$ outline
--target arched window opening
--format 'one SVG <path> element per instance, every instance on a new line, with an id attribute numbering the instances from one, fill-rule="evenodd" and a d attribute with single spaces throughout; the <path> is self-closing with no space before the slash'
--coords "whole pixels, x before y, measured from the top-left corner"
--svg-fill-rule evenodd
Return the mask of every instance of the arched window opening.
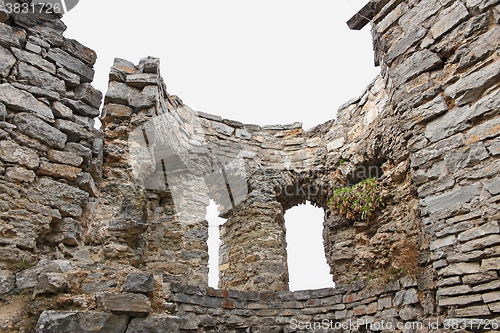
<path id="1" fill-rule="evenodd" d="M 225 223 L 228 220 L 218 217 L 219 213 L 218 210 L 219 206 L 212 200 L 210 200 L 210 204 L 207 208 L 206 220 L 208 221 L 209 227 L 208 247 L 209 259 L 209 272 L 208 283 L 210 287 L 214 288 L 218 288 L 219 276 L 219 253 L 220 241 L 219 226 Z"/>
<path id="2" fill-rule="evenodd" d="M 291 291 L 310 289 L 317 289 L 335 286 L 325 255 L 323 237 L 323 229 L 324 211 L 320 208 L 314 207 L 308 201 L 306 205 L 302 205 L 291 208 L 285 214 L 285 219 L 288 261 L 289 279 L 289 287 Z"/>

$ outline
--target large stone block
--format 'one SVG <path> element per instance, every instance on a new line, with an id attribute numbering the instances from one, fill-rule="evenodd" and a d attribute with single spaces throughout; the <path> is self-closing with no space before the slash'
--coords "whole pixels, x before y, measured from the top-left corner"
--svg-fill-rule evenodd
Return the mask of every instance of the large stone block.
<path id="1" fill-rule="evenodd" d="M 81 116 L 93 118 L 97 117 L 100 113 L 99 109 L 92 107 L 81 101 L 67 98 L 62 98 L 61 101 L 62 103 L 70 108 L 76 113 L 81 115 Z"/>
<path id="2" fill-rule="evenodd" d="M 43 176 L 28 192 L 28 197 L 39 202 L 52 207 L 57 208 L 63 213 L 70 216 L 75 217 L 81 216 L 82 212 L 81 203 L 89 197 L 88 193 L 69 185 L 54 180 Z"/>
<path id="3" fill-rule="evenodd" d="M 29 169 L 34 169 L 38 168 L 39 164 L 39 158 L 38 154 L 35 150 L 18 145 L 15 141 L 0 141 L 0 159 L 5 162 L 15 163 L 26 167 Z"/>
<path id="4" fill-rule="evenodd" d="M 26 51 L 15 48 L 11 48 L 12 52 L 17 59 L 22 62 L 33 66 L 52 75 L 56 75 L 56 66 L 39 55 Z"/>
<path id="5" fill-rule="evenodd" d="M 147 294 L 153 292 L 154 288 L 154 275 L 151 273 L 132 273 L 128 274 L 123 287 L 124 291 L 130 292 L 143 293 Z"/>
<path id="6" fill-rule="evenodd" d="M 104 293 L 98 296 L 99 302 L 101 306 L 104 311 L 111 312 L 115 314 L 123 314 L 128 315 L 134 317 L 144 317 L 148 315 L 151 311 L 151 305 L 149 299 L 145 295 L 139 294 L 126 293 L 120 294 L 108 293 Z"/>
<path id="7" fill-rule="evenodd" d="M 82 83 L 89 83 L 93 81 L 94 75 L 94 70 L 90 67 L 85 64 L 80 60 L 70 55 L 64 51 L 60 49 L 55 48 L 51 48 L 46 55 L 48 59 L 57 63 L 72 72 L 79 75 Z"/>
<path id="8" fill-rule="evenodd" d="M 385 57 L 384 56 L 384 61 L 390 66 L 394 60 L 398 57 L 403 54 L 421 40 L 427 33 L 427 29 L 423 28 L 422 26 L 418 26 L 412 31 L 404 34 L 402 38 L 395 42 L 388 51 Z"/>
<path id="9" fill-rule="evenodd" d="M 44 71 L 38 69 L 23 62 L 21 62 L 18 67 L 18 80 L 24 83 L 35 86 L 41 88 L 54 91 L 63 94 L 66 92 L 66 87 L 64 81 Z"/>
<path id="10" fill-rule="evenodd" d="M 8 48 L 12 46 L 14 47 L 21 48 L 23 47 L 27 37 L 25 32 L 20 29 L 14 28 L 9 25 L 0 22 L 0 44 Z"/>
<path id="11" fill-rule="evenodd" d="M 92 135 L 88 130 L 84 128 L 85 127 L 74 122 L 62 119 L 56 119 L 54 123 L 54 127 L 65 133 L 68 137 L 68 140 L 73 141 L 79 142 L 81 140 L 88 140 Z"/>
<path id="12" fill-rule="evenodd" d="M 12 290 L 15 286 L 15 282 L 16 282 L 14 273 L 10 271 L 6 270 L 0 270 L 0 294 L 4 294 L 7 293 Z"/>
<path id="13" fill-rule="evenodd" d="M 129 86 L 124 83 L 113 81 L 109 83 L 108 89 L 105 96 L 105 104 L 112 103 L 126 105 L 128 105 L 131 100 L 135 95 L 139 94 L 139 90 L 135 88 Z"/>
<path id="14" fill-rule="evenodd" d="M 65 291 L 67 286 L 66 280 L 63 274 L 59 273 L 43 273 L 38 276 L 38 281 L 33 293 L 36 298 L 38 295 L 49 294 L 53 294 Z"/>
<path id="15" fill-rule="evenodd" d="M 54 120 L 54 116 L 52 110 L 44 104 L 39 101 L 26 91 L 20 90 L 10 84 L 6 83 L 0 85 L 0 101 L 11 109 L 15 111 L 23 111 L 31 113 L 35 115 L 41 119 L 51 122 Z"/>
<path id="16" fill-rule="evenodd" d="M 78 42 L 78 41 L 71 39 L 65 39 L 63 44 L 62 49 L 68 53 L 82 61 L 87 65 L 93 67 L 97 59 L 97 56 L 96 52 Z"/>
<path id="17" fill-rule="evenodd" d="M 461 242 L 465 242 L 474 239 L 482 237 L 486 235 L 493 234 L 497 234 L 500 232 L 500 228 L 499 227 L 498 222 L 494 221 L 494 222 L 487 223 L 475 228 L 465 231 L 462 233 L 458 235 L 458 240 Z"/>
<path id="18" fill-rule="evenodd" d="M 479 70 L 466 75 L 452 85 L 445 89 L 446 94 L 454 99 L 459 106 L 476 101 L 488 88 L 497 83 L 500 77 L 500 61 L 497 61 Z"/>
<path id="19" fill-rule="evenodd" d="M 128 322 L 128 317 L 123 315 L 119 316 L 101 312 L 84 312 L 76 311 L 70 312 L 48 311 L 44 311 L 41 315 L 37 323 L 36 329 L 36 333 L 44 333 L 48 332 L 55 333 L 66 333 L 70 332 L 87 333 L 124 333 L 127 328 Z"/>
<path id="20" fill-rule="evenodd" d="M 444 10 L 439 14 L 437 18 L 437 22 L 432 26 L 430 30 L 434 39 L 441 37 L 442 35 L 450 30 L 455 27 L 469 17 L 469 13 L 465 6 L 460 2 L 455 2 L 453 5 Z"/>
<path id="21" fill-rule="evenodd" d="M 102 101 L 103 96 L 102 92 L 96 89 L 89 83 L 85 83 L 77 86 L 75 90 L 75 99 L 81 100 L 86 103 L 95 108 L 99 109 Z"/>
<path id="22" fill-rule="evenodd" d="M 479 183 L 475 183 L 475 184 L 455 189 L 436 196 L 426 198 L 421 200 L 420 204 L 426 208 L 426 212 L 431 214 L 436 212 L 450 208 L 462 203 L 466 203 L 479 196 L 481 192 Z"/>
<path id="23" fill-rule="evenodd" d="M 13 67 L 16 62 L 16 58 L 14 57 L 10 51 L 0 46 L 0 77 L 4 78 L 8 76 L 9 76 L 11 68 Z"/>
<path id="24" fill-rule="evenodd" d="M 43 273 L 63 273 L 71 271 L 72 267 L 70 261 L 62 260 L 41 260 L 36 266 L 26 270 L 24 270 L 16 274 L 16 284 L 17 288 L 22 290 L 35 287 L 37 283 L 39 275 Z"/>
<path id="25" fill-rule="evenodd" d="M 474 274 L 479 273 L 480 268 L 480 264 L 476 262 L 472 262 L 474 263 L 459 263 L 451 264 L 446 267 L 442 269 L 438 272 L 438 275 L 445 276 L 453 276 L 457 275 Z"/>
<path id="26" fill-rule="evenodd" d="M 177 317 L 165 315 L 151 315 L 146 318 L 136 318 L 132 319 L 130 323 L 126 332 L 127 333 L 147 332 L 150 333 L 176 333 L 181 331 L 179 330 L 180 324 L 180 319 Z"/>
<path id="27" fill-rule="evenodd" d="M 53 148 L 60 149 L 64 149 L 67 139 L 66 134 L 51 126 L 39 118 L 31 114 L 27 113 L 19 113 L 13 118 L 13 122 L 18 128 L 21 132 L 35 139 L 37 139 Z"/>
<path id="28" fill-rule="evenodd" d="M 441 65 L 442 61 L 438 55 L 426 49 L 424 49 L 414 54 L 408 58 L 401 64 L 394 69 L 392 77 L 395 85 L 398 86 L 414 78 L 420 74 L 435 68 Z"/>

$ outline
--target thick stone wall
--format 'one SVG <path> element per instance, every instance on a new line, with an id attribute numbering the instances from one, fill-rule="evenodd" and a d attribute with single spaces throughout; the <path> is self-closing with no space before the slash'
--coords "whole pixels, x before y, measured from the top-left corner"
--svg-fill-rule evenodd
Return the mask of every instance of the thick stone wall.
<path id="1" fill-rule="evenodd" d="M 332 321 L 340 324 L 360 320 L 393 323 L 392 331 L 429 332 L 429 323 L 439 323 L 441 332 L 445 318 L 496 318 L 500 309 L 499 275 L 499 148 L 500 63 L 498 56 L 500 1 L 388 0 L 370 2 L 349 24 L 357 30 L 371 20 L 376 63 L 382 71 L 359 97 L 340 107 L 336 119 L 304 132 L 300 124 L 259 127 L 192 110 L 177 97 L 169 94 L 160 74 L 158 58 L 144 58 L 137 66 L 123 59 L 115 59 L 101 117 L 102 131 L 93 130 L 93 118 L 99 115 L 102 94 L 91 87 L 95 52 L 62 36 L 65 27 L 56 15 L 7 15 L 0 6 L 0 78 L 0 145 L 1 175 L 0 292 L 8 310 L 0 313 L 0 329 L 6 332 L 217 332 L 301 332 L 293 323 Z M 284 216 L 286 210 L 307 200 L 325 210 L 323 238 L 326 256 L 337 286 L 333 289 L 289 292 Z M 377 177 L 384 204 L 370 221 L 334 214 L 327 203 L 335 190 L 369 177 Z M 221 227 L 220 290 L 207 288 L 208 266 L 206 208 L 212 198 L 228 221 Z M 339 332 L 379 331 L 372 327 L 340 327 Z M 398 328 L 397 322 L 424 322 L 424 328 Z"/>

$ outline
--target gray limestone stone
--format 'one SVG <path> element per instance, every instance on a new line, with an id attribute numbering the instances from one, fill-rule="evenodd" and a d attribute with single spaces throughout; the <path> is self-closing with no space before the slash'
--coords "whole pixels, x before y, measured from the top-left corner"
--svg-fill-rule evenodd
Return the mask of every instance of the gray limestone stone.
<path id="1" fill-rule="evenodd" d="M 444 268 L 440 270 L 439 269 L 438 275 L 445 276 L 463 275 L 470 274 L 475 274 L 479 272 L 480 267 L 479 263 L 475 262 L 471 263 L 457 263 L 451 264 Z"/>
<path id="2" fill-rule="evenodd" d="M 78 221 L 77 221 L 72 218 L 66 217 L 59 222 L 55 224 L 50 233 L 45 237 L 49 242 L 58 244 L 62 243 L 69 246 L 75 246 L 79 245 L 81 240 L 82 234 L 82 228 Z"/>
<path id="3" fill-rule="evenodd" d="M 84 102 L 97 109 L 99 109 L 103 98 L 102 92 L 94 88 L 90 83 L 84 83 L 77 86 L 75 90 L 75 94 L 74 98 L 78 100 L 82 100 Z"/>
<path id="4" fill-rule="evenodd" d="M 70 152 L 74 153 L 79 156 L 83 157 L 85 163 L 86 162 L 92 159 L 92 151 L 91 149 L 86 147 L 81 144 L 72 142 L 68 142 L 64 150 L 68 152 Z"/>
<path id="5" fill-rule="evenodd" d="M 424 198 L 434 194 L 440 192 L 450 189 L 455 185 L 455 181 L 453 175 L 446 175 L 435 181 L 432 181 L 425 183 L 417 189 L 418 195 L 420 198 Z"/>
<path id="6" fill-rule="evenodd" d="M 158 76 L 157 74 L 145 73 L 139 73 L 141 74 L 136 74 L 128 75 L 126 79 L 126 84 L 137 88 L 142 88 L 148 85 L 157 85 L 159 81 L 158 80 Z"/>
<path id="7" fill-rule="evenodd" d="M 436 196 L 426 198 L 421 200 L 420 203 L 422 206 L 426 207 L 428 213 L 433 213 L 453 207 L 459 204 L 468 202 L 474 198 L 479 197 L 480 193 L 480 183 L 475 184 L 455 189 Z"/>
<path id="8" fill-rule="evenodd" d="M 38 168 L 39 164 L 39 157 L 37 152 L 29 148 L 18 145 L 15 141 L 0 141 L 0 159 L 5 162 L 15 163 L 26 167 L 29 169 L 34 169 Z"/>
<path id="9" fill-rule="evenodd" d="M 493 234 L 497 234 L 500 232 L 500 228 L 499 227 L 498 222 L 494 221 L 495 222 L 490 222 L 482 225 L 478 227 L 465 231 L 458 235 L 458 240 L 461 242 L 465 242 L 474 239 L 482 237 L 486 235 Z"/>
<path id="10" fill-rule="evenodd" d="M 157 86 L 153 85 L 148 86 L 144 87 L 140 94 L 137 94 L 132 97 L 129 104 L 137 112 L 143 109 L 148 109 L 156 106 L 156 103 L 158 94 L 158 90 Z"/>
<path id="11" fill-rule="evenodd" d="M 147 296 L 141 294 L 125 293 L 120 294 L 110 293 L 104 293 L 98 296 L 98 300 L 103 310 L 109 312 L 120 315 L 121 314 L 127 315 L 133 317 L 146 317 L 151 311 L 151 304 Z"/>
<path id="12" fill-rule="evenodd" d="M 8 76 L 9 76 L 11 69 L 14 65 L 16 63 L 16 59 L 9 50 L 6 49 L 0 46 L 0 77 L 4 78 Z"/>
<path id="13" fill-rule="evenodd" d="M 52 110 L 55 117 L 60 118 L 71 120 L 75 120 L 74 119 L 73 111 L 71 109 L 60 102 L 59 101 L 55 101 L 52 105 Z"/>
<path id="14" fill-rule="evenodd" d="M 6 2 L 0 2 L 0 22 L 4 22 L 6 21 L 12 16 L 13 12 L 6 8 L 5 3 Z"/>
<path id="15" fill-rule="evenodd" d="M 42 203 L 52 207 L 60 209 L 62 213 L 66 214 L 73 217 L 80 217 L 82 213 L 81 203 L 89 197 L 89 194 L 77 188 L 46 177 L 42 177 L 38 181 L 35 186 L 28 191 L 28 197 L 35 199 Z"/>
<path id="16" fill-rule="evenodd" d="M 496 117 L 492 119 L 480 124 L 481 125 L 476 126 L 469 131 L 468 131 L 466 135 L 466 139 L 468 143 L 472 143 L 489 139 L 493 138 L 500 135 L 500 130 L 499 132 L 500 124 L 500 117 Z"/>
<path id="17" fill-rule="evenodd" d="M 459 106 L 476 101 L 487 89 L 497 82 L 500 77 L 500 61 L 496 61 L 488 66 L 464 76 L 454 84 L 445 89 L 446 94 L 454 99 Z"/>
<path id="18" fill-rule="evenodd" d="M 399 23 L 405 32 L 411 32 L 416 26 L 420 25 L 427 19 L 434 14 L 441 8 L 441 4 L 437 1 L 420 1 L 417 5 L 400 18 Z"/>
<path id="19" fill-rule="evenodd" d="M 52 90 L 62 94 L 66 92 L 66 87 L 64 81 L 50 74 L 40 70 L 36 68 L 25 63 L 21 62 L 18 67 L 18 78 L 21 82 L 25 82 L 43 89 Z"/>
<path id="20" fill-rule="evenodd" d="M 430 243 L 430 249 L 431 251 L 442 247 L 453 245 L 457 243 L 457 239 L 454 235 L 443 238 L 440 238 Z"/>
<path id="21" fill-rule="evenodd" d="M 427 103 L 412 111 L 410 116 L 411 120 L 415 121 L 418 123 L 432 119 L 440 115 L 445 112 L 449 109 L 446 101 L 442 95 L 438 95 L 435 99 Z"/>
<path id="22" fill-rule="evenodd" d="M 423 28 L 422 26 L 418 26 L 413 30 L 404 34 L 402 38 L 395 42 L 388 51 L 385 57 L 384 56 L 384 61 L 390 66 L 394 60 L 416 44 L 426 35 L 427 29 Z"/>
<path id="23" fill-rule="evenodd" d="M 54 127 L 65 133 L 70 141 L 74 141 L 87 140 L 93 135 L 88 131 L 83 126 L 71 121 L 62 119 L 56 119 L 54 123 Z"/>
<path id="24" fill-rule="evenodd" d="M 92 197 L 98 197 L 99 192 L 94 182 L 94 180 L 91 175 L 91 174 L 84 172 L 82 172 L 75 181 L 75 184 L 82 190 L 83 190 L 88 193 Z"/>
<path id="25" fill-rule="evenodd" d="M 474 317 L 485 316 L 490 315 L 490 312 L 488 306 L 484 305 L 485 306 L 473 306 L 465 308 L 456 309 L 455 311 L 455 315 L 459 318 L 470 317 Z"/>
<path id="26" fill-rule="evenodd" d="M 40 55 L 42 51 L 42 48 L 38 45 L 32 43 L 28 41 L 25 46 L 25 49 L 30 52 L 35 53 L 35 54 Z"/>
<path id="27" fill-rule="evenodd" d="M 62 98 L 61 101 L 62 103 L 70 108 L 76 113 L 81 115 L 81 116 L 93 118 L 99 116 L 100 112 L 99 109 L 92 107 L 81 101 L 76 101 L 72 99 L 66 98 Z"/>
<path id="28" fill-rule="evenodd" d="M 383 20 L 376 25 L 376 29 L 378 33 L 382 33 L 386 31 L 393 23 L 397 21 L 400 17 L 408 12 L 408 5 L 404 2 L 399 4 L 396 8 L 392 10 L 385 16 Z"/>
<path id="29" fill-rule="evenodd" d="M 500 177 L 497 177 L 484 183 L 484 188 L 488 190 L 492 195 L 495 195 L 500 194 Z"/>
<path id="30" fill-rule="evenodd" d="M 50 74 L 55 75 L 56 73 L 56 66 L 52 63 L 46 60 L 40 56 L 27 51 L 21 50 L 17 48 L 10 48 L 15 57 L 20 61 L 31 65 L 37 68 Z"/>
<path id="31" fill-rule="evenodd" d="M 47 59 L 53 61 L 62 66 L 71 72 L 79 75 L 82 83 L 89 83 L 93 81 L 94 75 L 94 70 L 90 67 L 85 64 L 80 60 L 70 55 L 64 51 L 60 49 L 55 48 L 51 48 L 47 54 Z"/>
<path id="32" fill-rule="evenodd" d="M 446 298 L 442 298 L 438 300 L 438 302 L 439 306 L 451 306 L 462 305 L 466 305 L 482 301 L 481 295 L 468 295 L 464 296 L 452 297 Z"/>
<path id="33" fill-rule="evenodd" d="M 62 48 L 66 52 L 82 61 L 87 65 L 93 67 L 97 59 L 97 55 L 96 52 L 78 42 L 78 41 L 71 39 L 65 39 Z"/>
<path id="34" fill-rule="evenodd" d="M 480 292 L 490 290 L 500 290 L 500 281 L 498 280 L 487 283 L 478 285 L 474 287 L 473 288 L 474 292 Z"/>
<path id="35" fill-rule="evenodd" d="M 54 116 L 51 109 L 44 104 L 39 101 L 35 98 L 29 93 L 18 89 L 7 83 L 0 85 L 0 102 L 4 103 L 8 107 L 16 111 L 22 111 L 29 112 L 35 115 L 41 119 L 45 120 L 50 122 L 54 120 Z"/>
<path id="36" fill-rule="evenodd" d="M 101 312 L 92 312 L 74 311 L 70 312 L 48 311 L 43 311 L 36 325 L 36 333 L 43 333 L 47 332 L 58 333 L 76 332 L 81 333 L 123 333 L 127 329 L 128 321 L 128 317 L 123 315 L 119 316 Z"/>
<path id="37" fill-rule="evenodd" d="M 463 283 L 462 282 L 461 277 L 457 276 L 455 276 L 453 277 L 447 278 L 437 281 L 436 284 L 437 287 L 442 287 L 455 285 Z"/>
<path id="38" fill-rule="evenodd" d="M 6 108 L 4 104 L 0 103 L 0 121 L 4 122 L 7 116 L 7 112 Z"/>
<path id="39" fill-rule="evenodd" d="M 22 48 L 22 47 L 26 41 L 26 33 L 20 29 L 14 28 L 9 25 L 0 22 L 0 44 L 7 48 L 13 46 L 13 47 Z"/>
<path id="40" fill-rule="evenodd" d="M 58 100 L 60 99 L 60 95 L 58 92 L 37 87 L 18 83 L 13 82 L 12 85 L 16 88 L 31 93 L 33 96 L 45 98 L 51 100 Z"/>
<path id="41" fill-rule="evenodd" d="M 440 288 L 437 290 L 436 295 L 437 297 L 446 296 L 454 296 L 464 294 L 472 293 L 474 291 L 473 290 L 470 286 L 466 285 L 460 285 L 458 286 Z"/>
<path id="42" fill-rule="evenodd" d="M 80 76 L 71 72 L 67 70 L 62 67 L 61 67 L 57 69 L 57 75 L 60 79 L 64 80 L 69 87 L 75 87 L 80 84 L 81 80 L 80 81 Z"/>
<path id="43" fill-rule="evenodd" d="M 472 126 L 468 121 L 471 110 L 467 105 L 466 107 L 456 108 L 450 111 L 449 111 L 435 119 L 434 119 L 427 124 L 425 134 L 428 139 L 432 142 L 436 142 L 440 140 L 448 137 L 456 133 L 467 129 Z"/>
<path id="44" fill-rule="evenodd" d="M 481 271 L 495 271 L 500 269 L 500 258 L 498 257 L 494 258 L 485 259 L 483 260 L 481 266 Z"/>
<path id="45" fill-rule="evenodd" d="M 487 113 L 495 110 L 500 103 L 500 90 L 496 90 L 496 91 L 492 93 L 482 97 L 479 101 L 471 106 L 471 111 L 469 115 L 469 119 L 475 119 L 482 116 Z"/>
<path id="46" fill-rule="evenodd" d="M 12 290 L 15 286 L 15 282 L 16 282 L 14 273 L 12 271 L 6 270 L 0 270 L 0 295 L 3 294 L 7 293 Z"/>
<path id="47" fill-rule="evenodd" d="M 54 294 L 65 291 L 67 286 L 66 280 L 63 274 L 59 273 L 43 273 L 38 276 L 38 281 L 33 293 L 35 297 L 45 294 Z"/>
<path id="48" fill-rule="evenodd" d="M 464 284 L 473 285 L 477 285 L 479 284 L 489 282 L 498 279 L 498 275 L 496 271 L 488 271 L 477 274 L 467 275 L 466 275 L 462 277 L 463 282 Z"/>
<path id="49" fill-rule="evenodd" d="M 132 273 L 128 274 L 123 287 L 124 291 L 130 292 L 143 293 L 147 294 L 153 292 L 154 288 L 154 275 L 151 273 Z"/>
<path id="50" fill-rule="evenodd" d="M 497 139 L 492 142 L 492 143 L 488 145 L 488 150 L 491 155 L 495 156 L 500 155 L 500 140 Z"/>
<path id="51" fill-rule="evenodd" d="M 438 232 L 436 234 L 437 237 L 442 237 L 447 235 L 456 234 L 457 234 L 463 231 L 468 230 L 474 227 L 474 224 L 470 222 L 466 221 L 467 222 L 463 222 L 455 224 L 445 228 Z"/>
<path id="52" fill-rule="evenodd" d="M 67 140 L 66 134 L 51 126 L 39 118 L 31 114 L 27 113 L 19 113 L 14 117 L 13 122 L 19 129 L 22 132 L 30 137 L 37 139 L 50 146 L 57 149 L 63 149 Z"/>
<path id="53" fill-rule="evenodd" d="M 494 245 L 500 244 L 500 235 L 492 234 L 494 235 L 489 235 L 484 237 L 472 240 L 468 242 L 462 244 L 462 252 L 469 252 L 471 251 L 483 249 Z"/>
<path id="54" fill-rule="evenodd" d="M 139 90 L 133 87 L 130 87 L 124 83 L 113 81 L 109 83 L 108 90 L 105 96 L 105 104 L 112 103 L 126 105 L 128 105 L 132 98 L 137 94 L 139 94 Z"/>
<path id="55" fill-rule="evenodd" d="M 5 175 L 7 180 L 11 182 L 17 183 L 24 182 L 30 183 L 34 181 L 36 176 L 34 172 L 31 170 L 27 170 L 23 168 L 17 167 L 11 167 L 6 169 L 6 171 Z"/>
<path id="56" fill-rule="evenodd" d="M 35 287 L 37 283 L 39 275 L 43 273 L 63 273 L 71 271 L 72 267 L 70 261 L 64 260 L 41 260 L 36 266 L 26 270 L 24 270 L 16 274 L 16 287 L 22 290 Z"/>
<path id="57" fill-rule="evenodd" d="M 426 49 L 424 49 L 414 54 L 408 58 L 401 64 L 395 68 L 393 72 L 393 76 L 394 84 L 398 86 L 414 78 L 420 74 L 435 68 L 441 65 L 442 61 L 438 55 Z"/>
<path id="58" fill-rule="evenodd" d="M 126 60 L 118 58 L 116 58 L 115 57 L 113 66 L 111 68 L 109 76 L 110 80 L 110 81 L 114 81 L 125 82 L 126 80 L 127 75 L 134 74 L 137 70 L 134 64 Z"/>
<path id="59" fill-rule="evenodd" d="M 174 316 L 162 315 L 154 314 L 156 315 L 151 315 L 146 318 L 136 318 L 132 319 L 127 329 L 126 333 L 148 332 L 149 333 L 163 333 L 167 332 L 172 333 L 176 333 L 180 332 L 180 319 Z M 216 325 L 206 325 L 207 322 L 200 319 L 202 326 L 214 326 Z"/>
<path id="60" fill-rule="evenodd" d="M 460 2 L 455 2 L 453 5 L 440 12 L 437 18 L 437 22 L 432 26 L 430 30 L 434 39 L 437 39 L 450 30 L 458 25 L 462 22 L 469 17 L 469 13 L 464 5 Z"/>
<path id="61" fill-rule="evenodd" d="M 219 122 L 214 122 L 213 125 L 213 129 L 219 133 L 229 136 L 233 133 L 235 129 L 232 127 L 231 127 Z"/>
<path id="62" fill-rule="evenodd" d="M 499 0 L 467 0 L 466 3 L 467 7 L 473 10 L 478 9 L 481 11 L 483 11 L 489 7 L 498 3 L 499 3 Z"/>

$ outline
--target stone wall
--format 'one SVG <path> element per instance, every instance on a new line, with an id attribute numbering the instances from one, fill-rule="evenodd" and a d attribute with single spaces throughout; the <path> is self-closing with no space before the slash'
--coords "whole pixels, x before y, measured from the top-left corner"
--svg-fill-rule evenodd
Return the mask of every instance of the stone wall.
<path id="1" fill-rule="evenodd" d="M 340 107 L 336 119 L 305 132 L 299 124 L 259 127 L 192 110 L 178 97 L 169 94 L 160 74 L 158 58 L 144 58 L 138 65 L 116 58 L 101 113 L 102 131 L 93 130 L 93 118 L 99 115 L 102 94 L 91 87 L 95 52 L 63 36 L 64 26 L 57 16 L 43 15 L 1 15 L 0 54 L 1 177 L 0 292 L 9 311 L 0 314 L 0 329 L 6 332 L 196 332 L 294 332 L 293 323 L 331 320 L 340 324 L 360 320 L 392 323 L 420 321 L 428 327 L 414 330 L 396 327 L 392 331 L 427 332 L 429 323 L 442 323 L 447 318 L 496 318 L 500 309 L 499 274 L 499 139 L 500 63 L 498 56 L 500 1 L 388 0 L 370 2 L 349 24 L 357 30 L 371 20 L 376 63 L 382 71 L 360 96 Z M 333 289 L 289 292 L 284 219 L 284 211 L 307 200 L 326 211 L 323 236 L 326 256 L 337 286 Z M 369 177 L 377 177 L 384 204 L 371 220 L 352 218 L 331 209 L 328 202 L 334 191 Z M 221 227 L 220 290 L 207 288 L 208 260 L 207 246 L 208 226 L 205 215 L 210 198 L 220 204 L 221 216 L 229 220 Z M 356 332 L 353 326 L 338 332 Z M 377 331 L 366 327 L 359 331 Z"/>

